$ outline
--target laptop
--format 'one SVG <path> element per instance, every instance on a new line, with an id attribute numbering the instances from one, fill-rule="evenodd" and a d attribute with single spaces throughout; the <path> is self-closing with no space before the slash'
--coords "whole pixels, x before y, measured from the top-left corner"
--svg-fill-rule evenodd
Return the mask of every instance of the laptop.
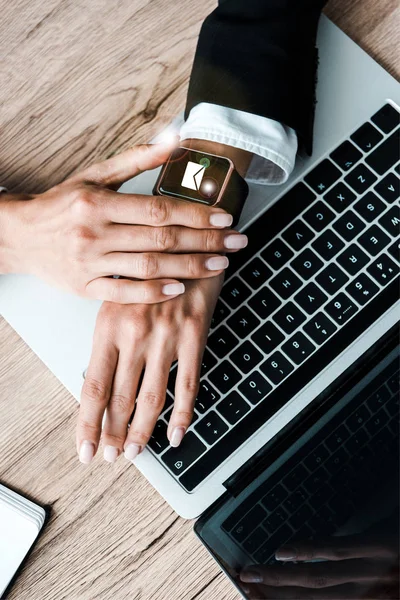
<path id="1" fill-rule="evenodd" d="M 252 185 L 239 227 L 250 237 L 248 247 L 230 259 L 231 263 L 213 320 L 202 366 L 202 376 L 193 422 L 179 449 L 169 447 L 165 434 L 172 404 L 175 369 L 171 371 L 166 403 L 148 446 L 134 463 L 179 515 L 194 519 L 227 494 L 235 477 L 275 438 L 308 409 L 313 410 L 318 398 L 382 339 L 398 322 L 399 236 L 399 84 L 323 15 L 317 36 L 320 53 L 313 157 L 299 156 L 291 179 L 281 187 Z M 78 401 L 86 368 L 88 364 L 96 316 L 100 303 L 76 297 L 50 287 L 33 277 L 9 275 L 0 278 L 0 312 Z M 157 169 L 125 183 L 120 192 L 150 193 L 157 176 Z M 171 126 L 179 127 L 180 117 Z"/>

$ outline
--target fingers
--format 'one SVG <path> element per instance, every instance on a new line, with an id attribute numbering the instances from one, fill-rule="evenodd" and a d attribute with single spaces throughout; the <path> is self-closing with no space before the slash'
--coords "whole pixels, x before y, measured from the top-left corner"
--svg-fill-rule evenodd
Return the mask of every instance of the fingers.
<path id="1" fill-rule="evenodd" d="M 155 280 L 161 278 L 192 279 L 199 279 L 212 277 L 221 274 L 229 264 L 228 257 L 212 254 L 174 254 L 150 252 L 146 253 L 131 253 L 111 252 L 99 259 L 96 264 L 99 271 L 105 275 L 117 274 L 124 277 L 136 278 L 142 280 Z M 136 302 L 143 302 L 143 300 L 136 300 Z"/>
<path id="2" fill-rule="evenodd" d="M 302 542 L 297 542 L 292 545 L 283 547 L 278 550 L 275 555 L 277 560 L 286 561 L 294 561 L 299 560 L 303 561 L 319 559 L 334 561 L 339 561 L 354 558 L 366 558 L 370 557 L 387 558 L 391 558 L 395 556 L 397 551 L 395 541 L 388 540 L 384 543 L 380 540 L 372 537 L 368 538 L 364 535 L 355 535 L 343 537 L 332 537 L 325 540 L 313 540 Z"/>
<path id="3" fill-rule="evenodd" d="M 73 178 L 99 185 L 117 187 L 129 179 L 136 176 L 144 171 L 153 169 L 165 163 L 173 149 L 178 145 L 178 137 L 174 137 L 161 143 L 155 144 L 139 145 L 131 148 L 109 159 L 91 166 Z"/>
<path id="4" fill-rule="evenodd" d="M 132 281 L 124 279 L 118 279 L 107 277 L 102 277 L 93 280 L 86 285 L 86 295 L 90 298 L 122 304 L 151 304 L 163 302 L 184 293 L 185 287 L 183 283 L 170 279 L 161 279 L 150 281 Z"/>
<path id="5" fill-rule="evenodd" d="M 230 229 L 206 229 L 202 230 L 179 226 L 152 227 L 146 226 L 124 225 L 112 224 L 106 229 L 105 246 L 110 251 L 135 252 L 209 252 L 229 252 L 236 251 L 246 246 L 248 242 L 247 236 Z"/>
<path id="6" fill-rule="evenodd" d="M 118 457 L 122 452 L 127 435 L 127 429 L 129 421 L 134 409 L 138 386 L 144 363 L 141 353 L 138 353 L 138 349 L 135 345 L 134 339 L 128 340 L 128 346 L 120 350 L 117 367 L 114 379 L 109 401 L 106 412 L 106 418 L 103 429 L 102 436 L 102 440 L 104 448 L 104 457 L 107 462 L 115 462 Z"/>
<path id="7" fill-rule="evenodd" d="M 76 437 L 77 449 L 80 461 L 85 464 L 89 464 L 96 453 L 101 433 L 102 421 L 109 399 L 115 370 L 118 358 L 118 352 L 115 346 L 107 341 L 106 337 L 101 335 L 103 329 L 96 326 L 92 354 L 82 390 Z"/>
<path id="8" fill-rule="evenodd" d="M 370 596 L 368 592 L 364 588 L 354 584 L 349 584 L 320 589 L 311 589 L 288 586 L 280 588 L 258 584 L 251 584 L 246 586 L 248 600 L 261 600 L 265 599 L 272 600 L 330 600 L 377 600 L 384 596 Z M 385 598 L 392 598 L 392 596 L 385 596 Z"/>
<path id="9" fill-rule="evenodd" d="M 173 411 L 170 418 L 167 434 L 171 446 L 176 447 L 180 444 L 186 432 L 192 421 L 194 407 L 199 385 L 201 362 L 204 349 L 205 341 L 201 339 L 201 334 L 194 323 L 193 328 L 196 330 L 191 333 L 186 325 L 184 341 L 179 349 L 177 377 L 175 387 L 175 397 Z"/>
<path id="10" fill-rule="evenodd" d="M 260 583 L 276 587 L 295 586 L 305 588 L 323 588 L 350 583 L 359 583 L 372 582 L 378 579 L 384 581 L 389 575 L 380 563 L 359 559 L 334 562 L 329 561 L 317 563 L 298 564 L 294 565 L 290 564 L 271 566 L 252 566 L 241 572 L 241 581 L 252 583 Z"/>
<path id="11" fill-rule="evenodd" d="M 133 460 L 143 449 L 150 439 L 158 418 L 163 408 L 165 401 L 169 371 L 173 358 L 173 354 L 172 347 L 168 347 L 167 339 L 163 344 L 159 337 L 157 345 L 150 353 L 150 357 L 146 363 L 144 375 L 137 400 L 135 414 L 131 424 L 129 430 L 124 446 L 125 456 L 128 460 Z"/>
<path id="12" fill-rule="evenodd" d="M 232 226 L 233 217 L 222 209 L 211 207 L 205 204 L 184 201 L 166 196 L 155 196 L 115 193 L 104 189 L 102 207 L 104 217 L 112 223 L 139 225 L 145 225 L 155 227 L 159 227 L 171 225 L 179 225 L 195 229 L 222 228 Z"/>

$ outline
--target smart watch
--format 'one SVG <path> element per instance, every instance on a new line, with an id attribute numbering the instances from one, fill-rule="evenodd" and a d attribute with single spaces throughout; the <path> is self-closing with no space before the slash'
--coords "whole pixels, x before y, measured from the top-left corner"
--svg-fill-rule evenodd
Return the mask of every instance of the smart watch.
<path id="1" fill-rule="evenodd" d="M 232 161 L 227 158 L 183 147 L 174 149 L 161 171 L 153 190 L 153 195 L 165 195 L 175 197 L 186 201 L 203 203 L 212 206 L 217 206 L 229 212 L 234 218 L 233 225 L 237 224 L 245 201 L 249 192 L 248 185 L 235 169 Z"/>

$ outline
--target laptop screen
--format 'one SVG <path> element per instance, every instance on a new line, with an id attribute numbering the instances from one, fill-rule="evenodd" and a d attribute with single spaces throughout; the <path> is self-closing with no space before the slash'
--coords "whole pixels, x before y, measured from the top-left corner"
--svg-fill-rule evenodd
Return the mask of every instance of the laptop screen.
<path id="1" fill-rule="evenodd" d="M 305 430 L 297 437 L 237 495 L 227 494 L 196 523 L 195 531 L 244 598 L 342 599 L 357 598 L 399 598 L 399 347 L 394 340 L 365 364 L 355 367 L 348 384 L 341 384 L 319 408 Z"/>

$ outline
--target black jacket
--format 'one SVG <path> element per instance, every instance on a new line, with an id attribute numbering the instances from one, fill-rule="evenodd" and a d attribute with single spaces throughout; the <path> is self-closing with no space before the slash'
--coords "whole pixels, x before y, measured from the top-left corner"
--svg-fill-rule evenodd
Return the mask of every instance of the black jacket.
<path id="1" fill-rule="evenodd" d="M 318 53 L 315 44 L 318 21 L 326 0 L 220 0 L 218 6 L 206 19 L 202 25 L 190 80 L 185 115 L 185 119 L 189 115 L 190 109 L 200 102 L 208 102 L 272 118 L 296 130 L 300 144 L 311 155 L 315 101 L 315 90 Z"/>

